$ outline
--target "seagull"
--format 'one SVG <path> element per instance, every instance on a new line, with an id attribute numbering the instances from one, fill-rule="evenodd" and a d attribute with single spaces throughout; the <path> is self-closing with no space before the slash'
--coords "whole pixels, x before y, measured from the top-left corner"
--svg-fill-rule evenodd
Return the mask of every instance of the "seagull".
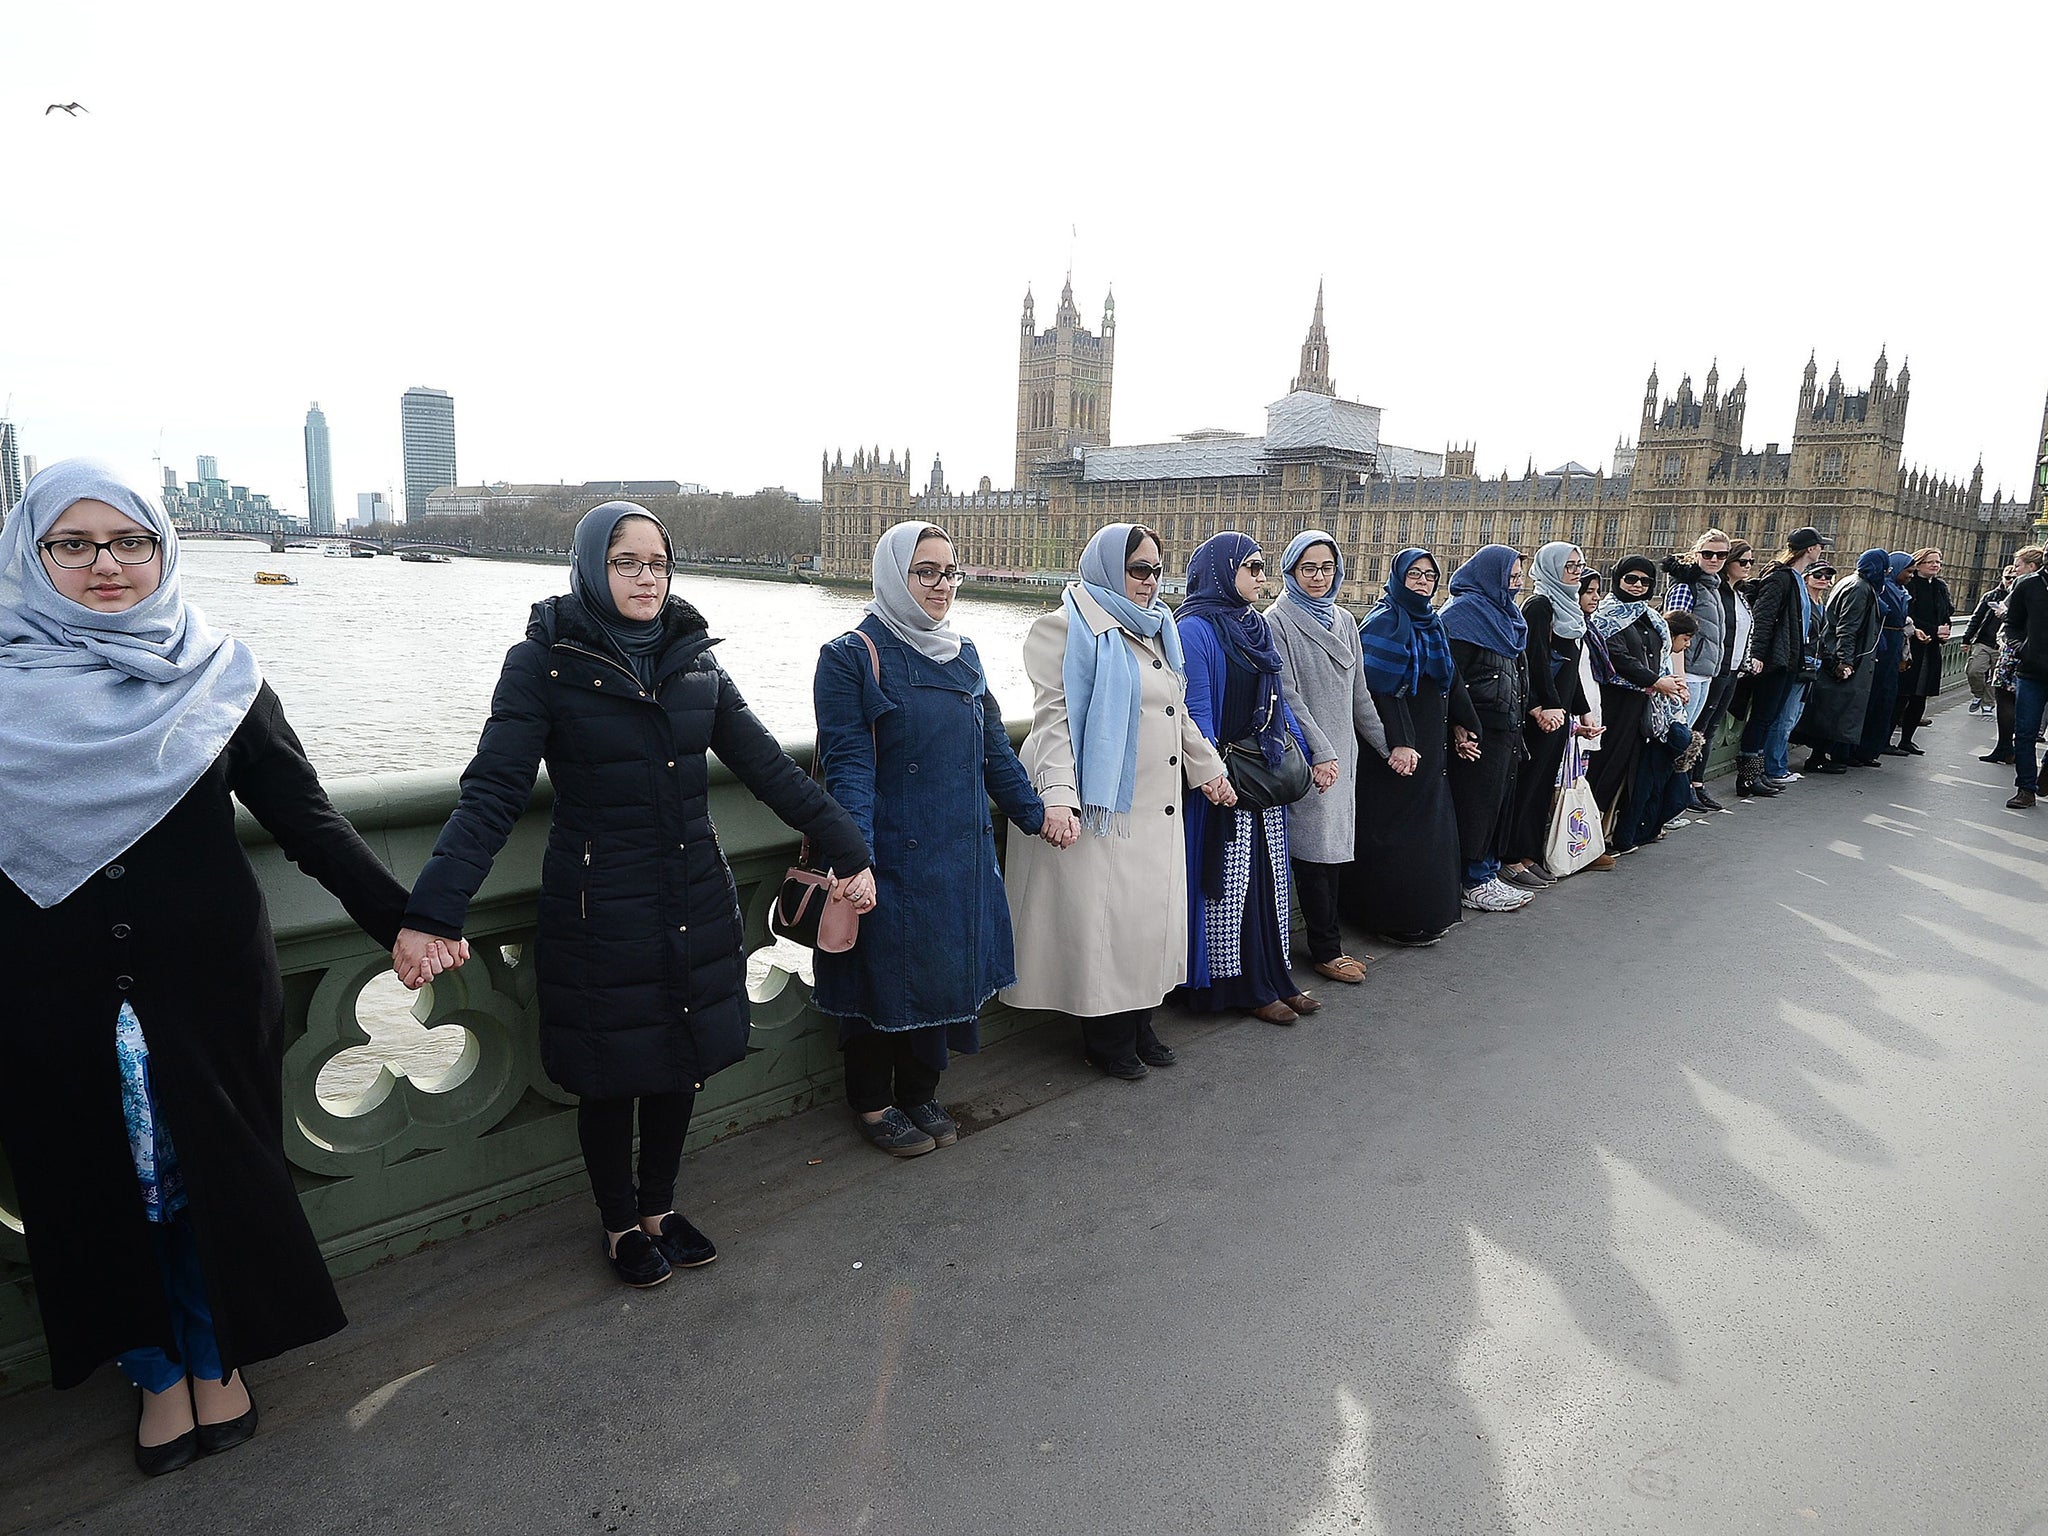
<path id="1" fill-rule="evenodd" d="M 75 117 L 80 111 L 89 112 L 82 104 L 75 101 L 67 104 L 51 104 L 45 107 L 45 115 L 61 110 Z"/>

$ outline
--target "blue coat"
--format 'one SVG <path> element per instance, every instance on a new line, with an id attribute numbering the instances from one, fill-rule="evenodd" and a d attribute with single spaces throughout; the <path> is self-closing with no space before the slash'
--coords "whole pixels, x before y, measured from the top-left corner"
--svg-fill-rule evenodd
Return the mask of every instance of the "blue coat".
<path id="1" fill-rule="evenodd" d="M 1194 616 L 1176 621 L 1186 667 L 1188 712 L 1204 736 L 1221 751 L 1224 744 L 1219 738 L 1218 714 L 1225 696 L 1227 653 L 1212 624 L 1204 617 Z M 1201 882 L 1202 847 L 1208 819 L 1215 812 L 1205 796 L 1191 791 L 1184 798 L 1184 828 L 1190 875 L 1188 883 L 1190 963 L 1186 985 L 1196 989 L 1210 985 Z M 1308 741 L 1282 696 L 1281 707 L 1290 731 L 1307 760 Z"/>
<path id="2" fill-rule="evenodd" d="M 1013 750 L 971 641 L 951 663 L 939 664 L 910 649 L 870 614 L 859 626 L 875 643 L 882 674 L 877 686 L 866 646 L 853 634 L 841 636 L 822 647 L 813 691 L 826 790 L 845 808 L 874 852 L 877 906 L 862 918 L 858 943 L 845 954 L 816 953 L 814 1003 L 821 1011 L 890 1031 L 950 1024 L 970 1027 L 951 1041 L 956 1049 L 974 1049 L 971 1027 L 987 999 L 1016 980 L 1010 915 L 996 859 L 991 798 L 1022 831 L 1036 833 L 1046 811 Z"/>

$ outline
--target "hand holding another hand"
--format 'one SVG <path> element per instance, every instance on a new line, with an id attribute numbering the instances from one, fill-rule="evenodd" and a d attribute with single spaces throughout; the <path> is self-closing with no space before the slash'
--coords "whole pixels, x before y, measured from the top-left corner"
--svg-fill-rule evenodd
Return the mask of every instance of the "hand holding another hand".
<path id="1" fill-rule="evenodd" d="M 1336 784 L 1338 776 L 1338 764 L 1333 760 L 1312 765 L 1311 770 L 1312 783 L 1319 794 L 1326 792 Z"/>
<path id="2" fill-rule="evenodd" d="M 849 901 L 859 912 L 864 913 L 873 909 L 876 903 L 876 886 L 872 867 L 840 882 L 834 894 Z"/>
<path id="3" fill-rule="evenodd" d="M 1236 806 L 1237 800 L 1236 793 L 1226 774 L 1220 775 L 1214 779 L 1197 787 L 1200 792 L 1214 805 L 1227 808 Z"/>
<path id="4" fill-rule="evenodd" d="M 411 990 L 419 990 L 440 974 L 460 967 L 471 955 L 466 939 L 449 940 L 408 928 L 400 931 L 392 950 L 393 968 L 402 983 Z"/>
<path id="5" fill-rule="evenodd" d="M 1419 766 L 1420 758 L 1419 754 L 1415 749 L 1403 746 L 1394 748 L 1389 755 L 1388 764 L 1392 771 L 1401 776 L 1411 776 Z"/>
<path id="6" fill-rule="evenodd" d="M 1039 836 L 1050 845 L 1058 849 L 1070 847 L 1079 839 L 1080 827 L 1078 819 L 1070 808 L 1065 807 L 1047 806 Z"/>

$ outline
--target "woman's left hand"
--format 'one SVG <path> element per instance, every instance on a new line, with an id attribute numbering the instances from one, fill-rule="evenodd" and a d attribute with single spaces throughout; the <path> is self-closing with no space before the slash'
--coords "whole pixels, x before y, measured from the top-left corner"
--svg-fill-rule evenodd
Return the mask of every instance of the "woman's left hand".
<path id="1" fill-rule="evenodd" d="M 865 912 L 873 909 L 876 903 L 876 887 L 873 873 L 871 868 L 840 882 L 837 894 L 852 903 L 857 911 Z"/>
<path id="2" fill-rule="evenodd" d="M 1944 642 L 1949 641 L 1951 634 L 1951 625 L 1947 623 L 1943 623 L 1938 627 L 1937 638 Z"/>
<path id="3" fill-rule="evenodd" d="M 1311 765 L 1311 780 L 1318 793 L 1325 792 L 1334 786 L 1338 777 L 1338 764 L 1333 760 Z"/>
<path id="4" fill-rule="evenodd" d="M 1453 737 L 1457 756 L 1468 761 L 1477 761 L 1482 757 L 1480 739 L 1462 727 L 1453 727 Z"/>

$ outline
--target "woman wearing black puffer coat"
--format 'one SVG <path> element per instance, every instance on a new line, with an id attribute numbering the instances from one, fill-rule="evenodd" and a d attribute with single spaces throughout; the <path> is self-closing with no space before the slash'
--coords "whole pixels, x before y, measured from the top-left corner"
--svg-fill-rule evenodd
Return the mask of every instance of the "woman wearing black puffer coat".
<path id="1" fill-rule="evenodd" d="M 394 960 L 404 977 L 429 938 L 459 938 L 471 900 L 528 802 L 543 757 L 556 793 L 542 876 L 535 957 L 543 1064 L 554 1082 L 580 1096 L 579 1134 L 612 1265 L 626 1284 L 646 1287 L 715 1257 L 714 1245 L 671 1206 L 694 1096 L 712 1074 L 743 1059 L 750 1020 L 736 888 L 708 817 L 708 750 L 785 822 L 809 836 L 820 859 L 847 880 L 842 891 L 864 911 L 875 899 L 869 854 L 851 818 L 787 758 L 714 659 L 704 617 L 669 591 L 670 543 L 660 522 L 638 505 L 613 501 L 588 512 L 576 530 L 571 593 L 536 604 L 525 639 L 508 654 L 477 753 L 463 777 L 461 799 L 414 888 Z M 636 1099 L 641 1139 L 636 1189 L 632 1151 Z"/>

